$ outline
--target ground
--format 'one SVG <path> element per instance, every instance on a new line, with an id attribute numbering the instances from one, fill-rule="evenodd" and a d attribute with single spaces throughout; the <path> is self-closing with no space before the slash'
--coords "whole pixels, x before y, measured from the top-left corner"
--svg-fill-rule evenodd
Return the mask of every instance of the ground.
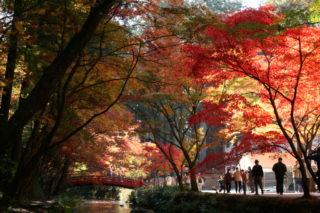
<path id="1" fill-rule="evenodd" d="M 297 193 L 291 192 L 285 193 L 282 195 L 280 195 L 275 192 L 268 192 L 268 191 L 264 193 L 264 195 L 259 194 L 259 196 L 272 197 L 277 197 L 294 198 L 298 198 L 303 196 L 303 193 Z M 316 198 L 320 199 L 320 193 L 316 192 L 315 193 L 311 193 L 311 196 L 318 197 Z M 202 190 L 202 192 L 215 193 L 217 192 L 214 190 Z M 234 189 L 233 191 L 232 189 L 230 194 L 235 195 L 243 195 L 243 193 L 235 193 Z M 253 194 L 255 193 L 250 193 L 250 192 L 246 194 L 249 196 L 257 196 Z M 260 194 L 260 189 L 259 192 Z M 222 193 L 223 195 L 223 192 Z"/>

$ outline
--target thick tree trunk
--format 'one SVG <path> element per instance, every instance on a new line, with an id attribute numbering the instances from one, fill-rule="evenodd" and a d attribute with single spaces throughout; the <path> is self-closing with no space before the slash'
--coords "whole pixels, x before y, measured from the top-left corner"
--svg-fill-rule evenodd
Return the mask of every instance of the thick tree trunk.
<path id="1" fill-rule="evenodd" d="M 65 162 L 64 160 L 64 164 L 61 171 L 60 172 L 60 176 L 54 189 L 52 195 L 56 195 L 61 191 L 62 191 L 63 188 L 66 187 L 66 182 L 68 174 L 69 167 L 71 163 L 71 161 L 70 159 L 66 157 Z"/>
<path id="2" fill-rule="evenodd" d="M 199 191 L 198 187 L 197 180 L 195 173 L 191 171 L 190 175 L 190 179 L 191 189 L 193 191 Z"/>
<path id="3" fill-rule="evenodd" d="M 0 155 L 4 153 L 10 145 L 17 132 L 16 131 L 24 128 L 24 127 L 37 112 L 45 107 L 56 86 L 63 78 L 68 69 L 85 47 L 91 38 L 106 12 L 108 12 L 116 2 L 120 0 L 105 0 L 97 3 L 95 7 L 91 9 L 90 13 L 80 32 L 74 35 L 66 47 L 43 72 L 43 75 L 38 82 L 25 101 L 21 104 L 8 122 L 4 122 L 0 127 L 0 136 L 1 140 L 0 145 Z"/>
<path id="4" fill-rule="evenodd" d="M 42 129 L 42 133 L 40 130 L 39 122 L 36 122 L 30 139 L 27 143 L 23 154 L 20 160 L 17 164 L 18 166 L 16 170 L 13 178 L 11 182 L 9 182 L 7 188 L 4 192 L 3 198 L 0 203 L 8 203 L 6 204 L 15 203 L 20 204 L 23 200 L 27 200 L 28 196 L 33 190 L 34 183 L 38 178 L 40 173 L 40 169 L 42 164 L 42 160 L 46 150 L 50 143 L 51 138 L 46 137 L 45 130 L 46 128 Z"/>
<path id="5" fill-rule="evenodd" d="M 299 159 L 297 159 L 299 163 L 300 167 L 300 169 L 302 177 L 302 184 L 303 190 L 304 192 L 303 197 L 308 198 L 310 197 L 310 193 L 309 182 L 307 176 L 306 169 L 303 161 L 300 157 Z"/>
<path id="6" fill-rule="evenodd" d="M 171 164 L 177 177 L 177 179 L 179 187 L 180 190 L 183 191 L 185 190 L 183 183 L 183 180 L 181 174 L 178 169 L 174 162 L 171 162 L 169 159 L 169 161 Z"/>
<path id="7" fill-rule="evenodd" d="M 7 63 L 6 61 L 5 79 L 7 83 L 7 84 L 4 88 L 2 94 L 0 112 L 0 123 L 2 122 L 6 122 L 9 118 L 9 112 L 10 108 L 13 85 L 14 74 L 18 57 L 17 55 L 18 49 L 18 37 L 19 33 L 16 27 L 16 25 L 21 17 L 21 13 L 22 1 L 20 0 L 15 0 L 14 5 L 14 12 L 12 22 L 11 30 L 8 43 L 9 43 L 8 48 Z"/>
<path id="8" fill-rule="evenodd" d="M 57 84 L 63 79 L 65 74 L 70 66 L 82 51 L 91 38 L 99 24 L 105 15 L 119 0 L 104 0 L 98 2 L 91 10 L 80 32 L 74 35 L 74 36 L 63 51 L 59 53 L 49 67 L 43 70 L 43 76 L 42 76 L 28 97 L 21 103 L 16 111 L 8 121 L 0 122 L 0 156 L 2 157 L 13 145 L 17 146 L 21 146 L 21 133 L 26 124 L 31 120 L 34 115 L 45 107 Z M 39 148 L 30 161 L 19 163 L 18 168 L 13 179 L 13 180 L 4 194 L 1 203 L 6 203 L 7 205 L 9 201 L 22 201 L 25 190 L 35 178 L 39 172 L 37 168 L 41 161 L 41 159 L 45 150 L 43 148 Z"/>
<path id="9" fill-rule="evenodd" d="M 318 190 L 320 193 L 320 177 L 317 177 L 317 176 L 313 170 L 311 165 L 310 161 L 306 160 L 306 162 L 307 172 L 308 170 L 311 175 L 313 180 L 317 185 Z"/>
<path id="10" fill-rule="evenodd" d="M 174 166 L 172 165 L 174 169 L 175 173 L 176 174 L 179 187 L 180 190 L 183 191 L 185 190 L 183 183 L 182 175 L 181 174 L 175 164 Z"/>
<path id="11" fill-rule="evenodd" d="M 184 191 L 185 190 L 183 182 L 183 178 L 179 175 L 178 177 L 177 175 L 177 180 L 180 191 Z"/>
<path id="12" fill-rule="evenodd" d="M 185 157 L 188 164 L 190 174 L 190 178 L 191 190 L 194 191 L 199 191 L 198 187 L 196 174 L 194 173 L 193 169 L 195 165 L 196 161 L 196 160 L 195 158 L 192 162 L 190 155 L 189 157 L 189 152 L 185 149 L 183 148 L 182 150 L 184 154 L 184 158 Z"/>
<path id="13" fill-rule="evenodd" d="M 23 147 L 22 140 L 23 131 L 22 128 L 19 132 L 18 130 L 17 133 L 15 137 L 15 140 L 13 140 L 12 145 L 11 154 L 11 158 L 13 162 L 17 162 L 18 163 L 21 157 L 23 151 Z M 22 81 L 20 95 L 19 100 L 19 104 L 20 106 L 23 101 L 23 94 L 25 94 L 27 89 L 28 89 L 27 83 L 27 79 L 25 79 Z"/>
<path id="14" fill-rule="evenodd" d="M 1 137 L 1 131 L 7 131 L 5 125 L 8 121 L 9 117 L 9 112 L 11 108 L 11 104 L 14 76 L 16 65 L 18 58 L 18 48 L 19 32 L 16 27 L 20 20 L 22 15 L 21 11 L 22 7 L 22 0 L 14 0 L 14 7 L 13 16 L 10 34 L 8 40 L 8 51 L 6 64 L 5 75 L 6 86 L 3 88 L 1 100 L 0 113 L 0 133 L 1 143 L 9 143 L 9 141 L 3 141 L 7 139 Z M 8 168 L 12 168 L 13 171 L 12 165 L 16 165 L 13 163 L 19 161 L 21 151 L 20 140 L 21 142 L 22 129 L 15 129 L 16 133 L 10 140 L 11 149 L 0 149 L 0 158 L 4 153 L 8 156 L 7 160 L 2 159 L 2 164 L 7 164 Z M 8 187 L 10 177 L 5 174 L 0 174 L 6 176 L 6 178 L 2 177 L 3 187 Z"/>
<path id="15" fill-rule="evenodd" d="M 3 204 L 9 205 L 10 204 L 22 204 L 22 202 L 26 200 L 26 196 L 28 195 L 35 180 L 38 176 L 41 162 L 42 155 L 37 152 L 29 161 L 21 163 L 19 165 L 12 181 L 4 193 L 1 202 Z"/>

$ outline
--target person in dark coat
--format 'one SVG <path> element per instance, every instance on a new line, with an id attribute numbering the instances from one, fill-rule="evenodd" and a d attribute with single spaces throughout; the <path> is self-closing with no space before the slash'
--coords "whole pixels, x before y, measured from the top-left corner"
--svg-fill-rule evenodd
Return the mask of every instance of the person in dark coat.
<path id="1" fill-rule="evenodd" d="M 256 191 L 255 195 L 256 195 L 260 194 L 258 192 L 258 184 L 261 190 L 261 193 L 264 194 L 262 183 L 263 174 L 263 170 L 261 165 L 259 165 L 259 161 L 257 160 L 255 160 L 255 164 L 252 169 L 252 176 L 254 181 L 255 189 L 255 193 Z"/>
<path id="2" fill-rule="evenodd" d="M 278 163 L 274 164 L 273 168 L 271 169 L 274 171 L 276 179 L 276 190 L 278 194 L 283 195 L 283 189 L 284 177 L 287 171 L 286 165 L 282 163 L 282 158 L 279 158 L 278 161 Z"/>
<path id="3" fill-rule="evenodd" d="M 218 181 L 219 185 L 219 192 L 223 191 L 225 193 L 226 188 L 225 187 L 225 181 L 223 176 L 220 176 Z"/>
<path id="4" fill-rule="evenodd" d="M 231 189 L 232 176 L 230 172 L 230 167 L 229 169 L 228 167 L 227 172 L 224 177 L 224 180 L 227 193 L 230 193 Z"/>

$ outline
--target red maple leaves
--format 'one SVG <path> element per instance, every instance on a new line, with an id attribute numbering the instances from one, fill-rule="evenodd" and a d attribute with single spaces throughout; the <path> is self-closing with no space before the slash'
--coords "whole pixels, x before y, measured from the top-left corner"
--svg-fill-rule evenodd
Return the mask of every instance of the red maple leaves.
<path id="1" fill-rule="evenodd" d="M 198 113 L 198 118 L 190 118 L 191 122 L 205 122 L 209 125 L 219 125 L 222 121 L 227 122 L 229 116 L 229 121 L 234 121 L 236 112 L 240 121 L 242 136 L 236 147 L 227 155 L 235 156 L 246 151 L 255 151 L 259 150 L 270 151 L 281 148 L 287 150 L 288 146 L 284 146 L 288 141 L 291 149 L 295 150 L 293 141 L 306 144 L 312 143 L 311 135 L 315 135 L 315 129 L 320 113 L 319 95 L 320 88 L 319 84 L 320 74 L 316 68 L 320 61 L 320 28 L 306 26 L 295 28 L 283 29 L 280 24 L 282 17 L 274 14 L 270 5 L 257 10 L 249 9 L 221 19 L 221 23 L 209 27 L 203 32 L 212 42 L 208 45 L 187 45 L 182 49 L 190 56 L 185 63 L 188 68 L 186 75 L 199 79 L 205 80 L 208 85 L 218 88 L 227 80 L 246 77 L 257 83 L 257 87 L 252 91 L 259 100 L 251 101 L 239 98 L 240 94 L 235 91 L 235 95 L 220 104 L 214 103 L 204 103 L 203 111 Z M 278 130 L 257 131 L 258 128 L 274 124 L 278 125 Z M 232 130 L 236 132 L 236 126 L 231 124 Z M 292 135 L 293 140 L 289 141 Z M 216 113 L 211 113 L 209 109 Z"/>

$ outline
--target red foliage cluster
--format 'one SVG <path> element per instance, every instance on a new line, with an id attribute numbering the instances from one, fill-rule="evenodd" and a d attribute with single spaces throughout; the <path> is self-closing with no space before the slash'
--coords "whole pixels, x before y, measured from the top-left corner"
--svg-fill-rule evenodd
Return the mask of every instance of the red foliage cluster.
<path id="1" fill-rule="evenodd" d="M 292 125 L 296 125 L 301 131 L 305 131 L 308 126 L 312 128 L 312 119 L 316 123 L 320 111 L 319 86 L 320 74 L 316 68 L 320 62 L 320 28 L 304 26 L 292 29 L 279 30 L 277 26 L 282 17 L 272 13 L 273 7 L 267 6 L 257 9 L 249 9 L 221 19 L 221 23 L 207 28 L 203 33 L 212 40 L 210 45 L 187 45 L 182 49 L 190 56 L 185 63 L 188 68 L 186 75 L 199 79 L 204 79 L 211 87 L 219 87 L 224 80 L 244 77 L 248 77 L 257 82 L 259 86 L 254 92 L 264 104 L 270 104 L 272 110 L 267 111 L 259 105 L 251 105 L 245 100 L 235 95 L 230 97 L 220 104 L 214 103 L 205 103 L 202 111 L 197 114 L 197 118 L 191 117 L 189 122 L 204 122 L 211 126 L 220 125 L 229 116 L 237 111 L 242 117 L 242 138 L 230 153 L 208 155 L 206 159 L 198 165 L 198 168 L 210 166 L 221 165 L 217 162 L 232 161 L 246 152 L 265 152 L 278 151 L 279 147 L 286 146 L 287 141 L 283 137 L 295 131 Z M 285 128 L 278 132 L 274 131 L 264 133 L 254 134 L 254 129 L 268 125 L 269 124 L 277 124 Z M 229 127 L 236 132 L 236 126 Z M 228 110 L 222 108 L 226 106 Z"/>
<path id="2" fill-rule="evenodd" d="M 277 15 L 270 13 L 276 9 L 273 5 L 267 5 L 259 8 L 259 10 L 254 9 L 250 8 L 239 12 L 225 18 L 222 22 L 232 27 L 235 27 L 241 24 L 246 23 L 257 23 L 263 25 L 273 25 L 277 19 Z"/>
<path id="3" fill-rule="evenodd" d="M 231 115 L 231 113 L 227 111 L 226 107 L 226 103 L 219 103 L 203 102 L 203 109 L 189 118 L 189 122 L 191 125 L 195 125 L 201 123 L 205 123 L 209 126 L 221 126 Z"/>
<path id="4" fill-rule="evenodd" d="M 278 132 L 271 131 L 263 135 L 258 135 L 250 133 L 243 134 L 241 139 L 237 145 L 229 152 L 219 153 L 212 153 L 207 155 L 204 160 L 199 163 L 193 170 L 198 173 L 201 172 L 205 172 L 212 168 L 217 169 L 221 169 L 225 167 L 225 166 L 238 164 L 239 160 L 247 153 L 257 153 L 278 152 L 282 152 L 281 147 L 286 148 L 287 144 L 285 138 Z"/>

